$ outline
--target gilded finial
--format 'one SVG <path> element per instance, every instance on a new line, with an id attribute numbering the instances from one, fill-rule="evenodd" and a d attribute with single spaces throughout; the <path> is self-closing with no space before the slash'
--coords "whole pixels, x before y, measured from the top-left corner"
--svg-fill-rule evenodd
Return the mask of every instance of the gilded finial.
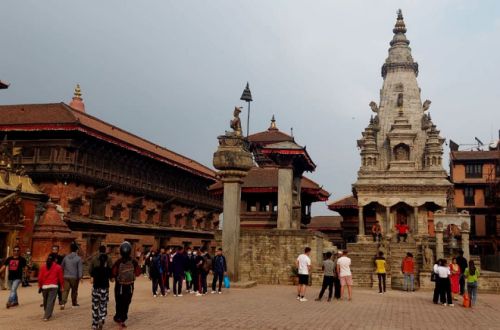
<path id="1" fill-rule="evenodd" d="M 393 30 L 393 33 L 406 33 L 407 31 L 407 29 L 406 29 L 403 16 L 402 11 L 401 9 L 398 9 L 397 14 L 397 20 L 395 26 Z"/>
<path id="2" fill-rule="evenodd" d="M 277 130 L 276 122 L 275 117 L 273 114 L 271 121 L 271 123 L 269 129 L 270 130 Z"/>
<path id="3" fill-rule="evenodd" d="M 77 84 L 74 91 L 74 97 L 79 98 L 81 98 L 82 95 L 80 86 L 81 85 Z"/>

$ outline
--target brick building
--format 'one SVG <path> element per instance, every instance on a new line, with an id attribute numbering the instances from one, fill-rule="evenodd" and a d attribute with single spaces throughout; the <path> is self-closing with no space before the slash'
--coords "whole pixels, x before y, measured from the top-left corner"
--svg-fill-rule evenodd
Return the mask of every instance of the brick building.
<path id="1" fill-rule="evenodd" d="M 62 213 L 65 222 L 76 236 L 84 257 L 93 256 L 101 244 L 107 245 L 116 253 L 121 242 L 125 239 L 131 242 L 136 250 L 147 250 L 152 247 L 187 244 L 195 246 L 209 245 L 213 244 L 213 232 L 217 225 L 222 206 L 219 196 L 209 195 L 208 186 L 216 182 L 214 171 L 192 160 L 116 127 L 86 113 L 78 86 L 70 105 L 63 103 L 15 105 L 0 106 L 0 137 L 7 136 L 22 151 L 14 159 L 14 166 L 22 167 L 38 186 L 57 206 L 58 211 Z"/>
<path id="2" fill-rule="evenodd" d="M 500 141 L 490 145 L 489 150 L 484 150 L 460 151 L 456 145 L 450 153 L 450 173 L 451 179 L 454 184 L 454 196 L 456 205 L 458 210 L 466 210 L 470 212 L 471 216 L 471 245 L 474 253 L 481 254 L 492 254 L 498 251 L 500 244 Z"/>

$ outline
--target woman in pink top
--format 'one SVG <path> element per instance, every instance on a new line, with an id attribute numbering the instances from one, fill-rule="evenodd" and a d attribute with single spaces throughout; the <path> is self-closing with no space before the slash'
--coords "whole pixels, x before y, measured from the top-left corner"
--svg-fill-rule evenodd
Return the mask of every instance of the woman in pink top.
<path id="1" fill-rule="evenodd" d="M 48 321 L 51 317 L 53 312 L 55 301 L 59 287 L 63 290 L 64 283 L 63 272 L 61 266 L 56 263 L 52 255 L 49 255 L 45 264 L 41 268 L 38 280 L 39 288 L 39 292 L 42 292 L 43 296 L 44 317 L 43 320 Z"/>

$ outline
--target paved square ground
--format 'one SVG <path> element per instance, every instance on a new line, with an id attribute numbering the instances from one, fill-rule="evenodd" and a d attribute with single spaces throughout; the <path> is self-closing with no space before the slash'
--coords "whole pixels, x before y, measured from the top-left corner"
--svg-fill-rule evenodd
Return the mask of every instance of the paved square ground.
<path id="1" fill-rule="evenodd" d="M 309 287 L 307 294 L 308 302 L 300 302 L 295 299 L 295 288 L 291 286 L 272 286 L 262 285 L 249 289 L 228 289 L 221 295 L 208 295 L 201 297 L 186 295 L 176 298 L 172 296 L 152 298 L 149 281 L 141 277 L 137 282 L 127 324 L 129 329 L 301 329 L 477 329 L 500 329 L 500 295 L 480 294 L 477 307 L 473 309 L 465 309 L 457 304 L 455 307 L 443 307 L 432 303 L 432 292 L 407 293 L 398 291 L 390 291 L 384 295 L 379 295 L 376 290 L 354 289 L 353 302 L 337 301 L 328 303 L 324 297 L 322 302 L 315 302 L 314 298 L 318 293 L 319 287 Z M 8 291 L 0 291 L 0 330 L 13 329 L 91 329 L 91 317 L 90 284 L 87 279 L 80 287 L 79 300 L 81 307 L 76 309 L 68 308 L 62 311 L 56 306 L 53 318 L 48 322 L 41 322 L 43 309 L 39 307 L 41 299 L 36 287 L 19 288 L 20 306 L 6 310 L 4 303 L 7 299 Z M 104 329 L 118 329 L 112 320 L 114 312 L 114 298 L 111 293 L 107 322 Z"/>

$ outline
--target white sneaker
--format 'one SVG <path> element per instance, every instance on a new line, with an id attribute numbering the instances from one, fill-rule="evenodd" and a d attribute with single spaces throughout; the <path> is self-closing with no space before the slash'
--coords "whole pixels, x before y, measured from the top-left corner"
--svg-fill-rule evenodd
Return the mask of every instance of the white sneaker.
<path id="1" fill-rule="evenodd" d="M 177 297 L 182 297 L 183 295 L 182 294 L 178 294 Z"/>
<path id="2" fill-rule="evenodd" d="M 222 295 L 222 291 L 218 291 L 219 296 L 221 293 Z"/>
<path id="3" fill-rule="evenodd" d="M 191 294 L 195 294 L 197 292 L 193 291 L 188 292 Z"/>
<path id="4" fill-rule="evenodd" d="M 441 304 L 445 307 L 447 306 L 447 303 L 445 303 Z"/>
<path id="5" fill-rule="evenodd" d="M 300 298 L 299 300 L 300 302 L 304 302 L 309 301 L 305 298 Z"/>
<path id="6" fill-rule="evenodd" d="M 448 305 L 451 307 L 454 307 L 454 304 L 453 303 Z"/>
<path id="7" fill-rule="evenodd" d="M 211 294 L 215 294 L 217 292 L 215 291 L 211 291 Z"/>
<path id="8" fill-rule="evenodd" d="M 153 297 L 156 298 L 157 296 L 157 294 L 153 294 Z"/>
<path id="9" fill-rule="evenodd" d="M 301 299 L 300 296 L 297 296 L 296 299 L 299 300 Z"/>
<path id="10" fill-rule="evenodd" d="M 199 297 L 197 296 L 203 296 L 203 294 L 202 294 L 198 292 L 197 292 L 195 296 Z"/>

